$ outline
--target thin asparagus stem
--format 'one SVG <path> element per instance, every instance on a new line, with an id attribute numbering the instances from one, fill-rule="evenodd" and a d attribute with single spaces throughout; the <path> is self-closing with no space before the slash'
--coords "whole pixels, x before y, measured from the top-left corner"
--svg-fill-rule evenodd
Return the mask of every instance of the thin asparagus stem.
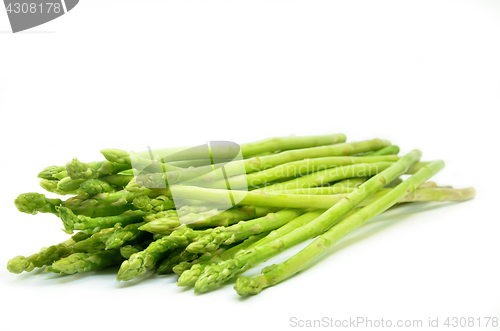
<path id="1" fill-rule="evenodd" d="M 356 190 L 348 195 L 335 205 L 311 222 L 295 230 L 276 240 L 261 246 L 255 247 L 240 254 L 232 260 L 224 261 L 216 265 L 211 266 L 205 270 L 195 283 L 195 292 L 205 292 L 220 286 L 228 280 L 238 274 L 252 267 L 252 266 L 273 256 L 285 249 L 322 233 L 331 226 L 337 222 L 365 199 L 405 172 L 412 164 L 418 161 L 421 155 L 420 151 L 414 150 L 403 157 L 387 169 L 373 177 L 362 185 Z"/>
<path id="2" fill-rule="evenodd" d="M 431 163 L 417 171 L 414 175 L 391 190 L 381 198 L 375 199 L 372 203 L 350 216 L 342 220 L 293 257 L 282 263 L 265 268 L 260 276 L 250 278 L 246 277 L 239 278 L 235 286 L 237 293 L 243 296 L 253 294 L 258 294 L 265 288 L 276 284 L 286 279 L 307 267 L 313 261 L 346 235 L 394 205 L 409 193 L 415 192 L 416 188 L 438 172 L 444 168 L 444 162 L 439 160 Z"/>

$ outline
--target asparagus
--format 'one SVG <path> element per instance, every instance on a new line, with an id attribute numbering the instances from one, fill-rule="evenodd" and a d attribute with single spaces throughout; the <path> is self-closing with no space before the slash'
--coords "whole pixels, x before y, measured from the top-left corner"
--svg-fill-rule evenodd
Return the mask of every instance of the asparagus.
<path id="1" fill-rule="evenodd" d="M 118 164 L 125 169 L 132 169 L 134 168 L 140 172 L 157 172 L 162 173 L 179 170 L 184 168 L 174 166 L 167 163 L 162 162 L 161 158 L 156 157 L 149 159 L 144 158 L 137 154 L 132 152 L 128 153 L 125 151 L 117 149 L 105 149 L 100 151 L 108 161 L 114 164 Z"/>
<path id="2" fill-rule="evenodd" d="M 224 165 L 225 176 L 221 171 L 214 171 L 212 166 L 201 167 L 193 169 L 187 169 L 171 172 L 167 174 L 169 184 L 173 184 L 186 181 L 195 178 L 197 182 L 208 181 L 212 181 L 223 178 L 226 176 L 232 176 L 264 170 L 279 165 L 308 158 L 313 158 L 337 156 L 345 156 L 368 152 L 382 148 L 391 144 L 387 140 L 374 139 L 365 141 L 324 146 L 293 150 L 287 151 L 272 155 L 257 157 L 239 161 L 235 161 Z"/>
<path id="3" fill-rule="evenodd" d="M 44 213 L 52 213 L 57 215 L 58 211 L 56 209 L 57 206 L 61 205 L 62 201 L 59 199 L 50 199 L 45 197 L 45 195 L 38 193 L 25 193 L 20 195 L 15 199 L 14 203 L 17 209 L 22 212 L 34 215 L 39 212 Z"/>
<path id="4" fill-rule="evenodd" d="M 112 185 L 119 187 L 124 187 L 134 178 L 134 174 L 125 174 L 121 173 L 121 174 L 110 175 L 101 177 L 100 179 Z"/>
<path id="5" fill-rule="evenodd" d="M 116 174 L 124 170 L 128 169 L 127 165 L 112 162 L 108 161 L 104 161 L 85 163 L 81 162 L 76 158 L 66 164 L 66 169 L 68 176 L 72 179 L 95 179 L 103 176 L 112 174 Z"/>
<path id="6" fill-rule="evenodd" d="M 106 246 L 105 243 L 107 239 L 114 233 L 115 229 L 114 227 L 110 228 L 106 228 L 99 231 L 91 235 L 90 237 L 75 244 L 73 248 L 74 252 L 95 253 L 99 251 L 105 250 Z"/>
<path id="7" fill-rule="evenodd" d="M 94 253 L 102 250 L 118 248 L 126 242 L 136 239 L 141 233 L 138 229 L 143 223 L 135 223 L 127 225 L 123 227 L 121 223 L 117 223 L 112 227 L 103 229 L 95 233 L 90 237 L 75 244 L 74 247 L 75 252 L 81 252 Z"/>
<path id="8" fill-rule="evenodd" d="M 269 234 L 265 232 L 257 235 L 253 235 L 246 239 L 242 242 L 234 245 L 222 246 L 217 250 L 215 252 L 205 253 L 200 256 L 196 260 L 190 261 L 184 261 L 180 262 L 172 268 L 172 271 L 179 276 L 181 276 L 183 272 L 190 269 L 194 265 L 203 267 L 210 264 L 228 259 L 233 257 L 237 252 L 245 249 L 249 247 L 257 242 L 264 237 Z M 178 282 L 178 286 L 186 286 L 184 285 L 180 285 Z"/>
<path id="9" fill-rule="evenodd" d="M 175 207 L 174 201 L 166 196 L 164 195 L 157 196 L 156 198 L 152 199 L 145 195 L 134 198 L 133 203 L 134 206 L 139 209 L 146 212 L 156 212 L 154 213 L 160 212 L 171 209 Z"/>
<path id="10" fill-rule="evenodd" d="M 132 204 L 128 204 L 110 205 L 103 204 L 96 200 L 92 199 L 87 200 L 81 196 L 76 196 L 70 198 L 63 202 L 63 206 L 72 210 L 72 212 L 78 215 L 82 215 L 90 217 L 101 217 L 117 215 L 121 214 L 127 211 L 135 208 Z"/>
<path id="11" fill-rule="evenodd" d="M 93 196 L 98 194 L 103 193 L 115 192 L 117 190 L 111 184 L 106 181 L 98 179 L 91 179 L 83 181 L 79 187 L 80 192 L 88 195 L 89 196 Z"/>
<path id="12" fill-rule="evenodd" d="M 162 234 L 166 235 L 171 233 L 173 230 L 178 228 L 181 224 L 175 212 L 176 211 L 168 211 L 160 212 L 153 214 L 146 215 L 144 218 L 145 223 L 139 229 L 139 230 L 148 232 L 156 234 Z"/>
<path id="13" fill-rule="evenodd" d="M 426 166 L 431 162 L 428 161 L 426 162 L 420 162 L 416 163 L 410 167 L 406 173 L 407 174 L 414 174 L 420 169 Z"/>
<path id="14" fill-rule="evenodd" d="M 332 185 L 316 187 L 300 188 L 296 189 L 292 189 L 280 191 L 280 193 L 289 194 L 299 194 L 322 195 L 328 195 L 348 193 L 352 192 L 354 190 L 368 179 L 368 177 L 360 177 L 356 178 L 352 178 L 343 180 L 336 183 Z"/>
<path id="15" fill-rule="evenodd" d="M 197 258 L 199 254 L 188 252 L 183 248 L 179 248 L 172 251 L 162 262 L 158 268 L 157 274 L 161 275 L 173 273 L 173 267 L 180 263 L 187 263 Z"/>
<path id="16" fill-rule="evenodd" d="M 142 221 L 143 217 L 147 214 L 145 212 L 138 210 L 131 210 L 115 216 L 99 217 L 92 218 L 82 215 L 75 215 L 69 208 L 63 207 L 59 207 L 59 215 L 64 225 L 65 231 L 71 232 L 74 230 L 82 230 L 98 228 L 102 229 L 112 227 L 118 223 L 125 225 Z"/>
<path id="17" fill-rule="evenodd" d="M 7 262 L 7 268 L 10 272 L 18 274 L 24 271 L 29 272 L 36 268 L 50 265 L 55 261 L 67 256 L 73 252 L 74 245 L 89 237 L 85 234 L 80 232 L 74 235 L 69 239 L 56 245 L 53 245 L 47 248 L 42 248 L 39 252 L 29 256 L 30 257 L 17 256 Z"/>
<path id="18" fill-rule="evenodd" d="M 304 176 L 284 182 L 264 187 L 260 191 L 272 192 L 291 189 L 310 187 L 316 187 L 331 182 L 347 178 L 360 177 L 370 177 L 390 167 L 394 163 L 388 162 L 376 162 L 378 163 L 364 164 L 357 164 L 333 168 L 320 171 Z"/>
<path id="19" fill-rule="evenodd" d="M 396 155 L 400 152 L 400 148 L 399 147 L 395 145 L 391 145 L 383 148 L 376 151 L 365 154 L 364 156 L 375 157 L 373 156 L 392 155 L 392 154 Z"/>
<path id="20" fill-rule="evenodd" d="M 358 212 L 342 220 L 293 257 L 284 262 L 266 268 L 262 271 L 263 275 L 251 278 L 245 277 L 238 278 L 234 289 L 242 296 L 259 293 L 265 288 L 276 284 L 286 279 L 307 267 L 310 263 L 326 251 L 333 245 L 349 233 L 389 208 L 409 193 L 415 192 L 416 188 L 438 172 L 444 168 L 444 162 L 439 160 L 431 163 L 423 167 L 407 180 L 403 182 L 384 196 L 358 211 Z"/>
<path id="21" fill-rule="evenodd" d="M 102 269 L 109 266 L 119 264 L 124 260 L 120 253 L 120 249 L 101 251 L 92 254 L 88 253 L 75 253 L 68 256 L 53 263 L 51 267 L 51 271 L 67 274 L 72 274 Z"/>
<path id="22" fill-rule="evenodd" d="M 77 194 L 78 192 L 77 190 L 71 191 L 66 191 L 62 190 L 58 187 L 59 181 L 57 180 L 42 179 L 39 183 L 42 188 L 49 192 L 54 193 L 60 195 Z"/>
<path id="23" fill-rule="evenodd" d="M 142 250 L 143 249 L 141 245 L 127 245 L 119 248 L 120 250 L 120 255 L 125 259 L 131 258 L 130 257 L 130 256 Z"/>
<path id="24" fill-rule="evenodd" d="M 168 234 L 174 229 L 183 224 L 193 228 L 217 226 L 227 226 L 237 222 L 260 217 L 279 210 L 278 208 L 254 206 L 242 206 L 223 211 L 216 209 L 212 209 L 204 212 L 187 214 L 180 217 L 172 214 L 165 215 L 161 213 L 146 216 L 145 218 L 146 224 L 141 227 L 141 231 L 147 231 L 153 233 Z"/>
<path id="25" fill-rule="evenodd" d="M 67 177 L 57 182 L 57 189 L 62 192 L 69 192 L 66 194 L 70 194 L 70 192 L 72 192 L 77 191 L 80 187 L 82 183 L 86 181 L 86 179 L 73 179 L 69 177 Z"/>
<path id="26" fill-rule="evenodd" d="M 273 241 L 298 228 L 312 221 L 321 215 L 325 210 L 319 210 L 306 213 L 298 217 L 279 228 L 269 233 L 268 235 L 257 241 L 249 243 L 249 238 L 241 244 L 229 250 L 223 254 L 221 254 L 212 258 L 208 261 L 204 263 L 198 263 L 190 265 L 186 264 L 181 265 L 174 271 L 180 276 L 177 282 L 177 286 L 193 286 L 206 269 L 213 264 L 234 258 L 238 252 L 241 252 L 247 249 L 261 246 Z M 186 270 L 189 266 L 190 270 Z"/>
<path id="27" fill-rule="evenodd" d="M 289 150 L 309 148 L 311 147 L 336 144 L 347 141 L 345 135 L 341 134 L 335 134 L 331 135 L 298 137 L 295 136 L 272 138 L 259 141 L 253 143 L 241 144 L 240 146 L 243 156 L 247 156 L 260 154 L 268 152 L 282 151 Z"/>
<path id="28" fill-rule="evenodd" d="M 387 169 L 373 177 L 313 221 L 267 244 L 243 252 L 233 259 L 208 267 L 200 276 L 195 284 L 195 292 L 205 292 L 222 285 L 225 282 L 236 275 L 250 268 L 254 265 L 275 255 L 285 249 L 310 238 L 312 238 L 322 233 L 357 206 L 360 203 L 368 197 L 402 174 L 414 163 L 420 159 L 421 152 L 416 149 L 403 157 Z"/>
<path id="29" fill-rule="evenodd" d="M 212 252 L 216 250 L 222 245 L 228 245 L 233 243 L 242 241 L 252 235 L 258 234 L 276 229 L 305 213 L 307 210 L 299 209 L 285 209 L 275 213 L 271 213 L 266 216 L 233 225 L 229 227 L 220 227 L 216 228 L 208 234 L 199 238 L 187 246 L 186 250 L 193 253 L 199 253 Z"/>
<path id="30" fill-rule="evenodd" d="M 59 180 L 67 176 L 67 174 L 66 170 L 64 166 L 49 166 L 44 169 L 38 174 L 38 178 L 40 178 L 48 180 Z"/>
<path id="31" fill-rule="evenodd" d="M 123 262 L 118 272 L 117 279 L 119 281 L 127 281 L 140 276 L 144 274 L 147 270 L 151 270 L 159 260 L 165 258 L 169 251 L 179 247 L 184 247 L 200 236 L 207 233 L 213 229 L 205 231 L 195 231 L 185 226 L 182 226 L 170 234 L 159 239 L 150 244 L 146 249 L 133 255 L 127 260 Z"/>
<path id="32" fill-rule="evenodd" d="M 261 171 L 248 174 L 230 177 L 228 180 L 230 188 L 234 189 L 251 187 L 255 187 L 262 184 L 271 182 L 281 178 L 287 178 L 301 176 L 335 167 L 364 163 L 393 162 L 397 161 L 399 158 L 393 154 L 388 156 L 362 157 L 327 157 L 301 160 L 287 163 Z M 204 187 L 224 189 L 227 187 L 226 178 L 203 184 Z"/>
<path id="33" fill-rule="evenodd" d="M 238 222 L 252 219 L 266 215 L 270 213 L 279 211 L 279 208 L 268 207 L 249 205 L 242 205 L 244 206 L 239 206 L 223 211 L 216 209 L 212 209 L 208 211 L 195 214 L 187 214 L 179 217 L 180 224 L 185 224 L 193 228 L 201 227 L 224 226 L 228 226 Z"/>
<path id="34" fill-rule="evenodd" d="M 134 240 L 144 233 L 139 230 L 144 223 L 137 223 L 129 224 L 123 227 L 121 223 L 118 223 L 114 228 L 114 232 L 106 239 L 105 246 L 106 249 L 112 249 L 117 248 L 121 246 L 126 242 Z"/>

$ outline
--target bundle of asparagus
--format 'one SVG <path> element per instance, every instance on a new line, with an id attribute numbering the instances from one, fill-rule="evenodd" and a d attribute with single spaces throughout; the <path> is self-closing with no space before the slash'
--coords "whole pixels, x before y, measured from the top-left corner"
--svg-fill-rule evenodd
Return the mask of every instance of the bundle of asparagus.
<path id="1" fill-rule="evenodd" d="M 14 201 L 18 210 L 27 213 L 53 213 L 61 219 L 65 232 L 72 234 L 71 238 L 27 257 L 17 256 L 8 262 L 7 269 L 15 274 L 43 267 L 52 272 L 68 274 L 90 271 L 121 264 L 117 277 L 118 281 L 130 281 L 155 268 L 158 274 L 177 273 L 179 286 L 193 286 L 196 293 L 206 292 L 221 286 L 232 278 L 237 277 L 235 289 L 242 296 L 255 294 L 284 280 L 302 270 L 344 236 L 396 204 L 420 201 L 461 201 L 474 198 L 474 188 L 455 189 L 427 181 L 444 167 L 443 161 L 420 162 L 421 152 L 416 149 L 400 157 L 398 147 L 385 140 L 377 139 L 348 143 L 342 134 L 321 136 L 273 138 L 239 146 L 242 158 L 234 162 L 229 155 L 235 155 L 235 144 L 222 146 L 205 151 L 197 148 L 183 150 L 167 159 L 151 153 L 151 159 L 116 149 L 101 150 L 105 161 L 84 163 L 75 158 L 64 166 L 49 166 L 39 173 L 40 185 L 49 192 L 61 195 L 74 195 L 64 200 L 37 193 L 23 193 Z M 297 254 L 282 263 L 264 268 L 261 275 L 250 277 L 238 277 L 241 273 L 293 246 L 313 238 L 317 238 Z M 215 165 L 215 159 L 225 161 Z"/>

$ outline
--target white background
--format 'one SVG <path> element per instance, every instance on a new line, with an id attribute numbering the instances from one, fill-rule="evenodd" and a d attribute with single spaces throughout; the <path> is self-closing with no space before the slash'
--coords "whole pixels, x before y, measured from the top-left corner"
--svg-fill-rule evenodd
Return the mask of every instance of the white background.
<path id="1" fill-rule="evenodd" d="M 113 147 L 131 150 L 202 143 L 214 139 L 247 142 L 273 136 L 345 133 L 350 141 L 381 137 L 400 145 L 403 153 L 418 147 L 426 160 L 442 158 L 448 165 L 435 179 L 439 184 L 477 188 L 476 200 L 458 204 L 421 204 L 393 209 L 344 239 L 318 263 L 293 279 L 242 301 L 230 285 L 212 293 L 196 296 L 175 286 L 175 277 L 149 275 L 140 282 L 116 284 L 115 269 L 95 273 L 63 277 L 44 272 L 16 275 L 0 270 L 3 330 L 21 329 L 116 330 L 223 329 L 252 330 L 289 329 L 291 318 L 306 319 L 364 317 L 374 319 L 421 319 L 455 317 L 500 317 L 500 295 L 498 191 L 498 115 L 500 107 L 500 1 L 281 1 L 275 0 L 235 1 L 110 1 L 84 0 L 65 16 L 22 33 L 11 34 L 6 12 L 0 10 L 0 39 L 1 185 L 2 237 L 0 244 L 0 266 L 17 254 L 27 255 L 66 238 L 55 215 L 21 215 L 11 203 L 20 192 L 39 191 L 36 175 L 44 166 L 64 163 L 76 156 L 85 161 L 100 160 L 99 149 Z M 298 248 L 268 263 L 280 261 Z"/>

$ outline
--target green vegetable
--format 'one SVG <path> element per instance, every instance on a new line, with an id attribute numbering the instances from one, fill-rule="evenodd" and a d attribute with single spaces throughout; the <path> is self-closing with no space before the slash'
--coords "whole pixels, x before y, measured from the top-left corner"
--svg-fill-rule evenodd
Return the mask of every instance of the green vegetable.
<path id="1" fill-rule="evenodd" d="M 79 242 L 89 237 L 89 236 L 81 232 L 75 234 L 69 239 L 59 244 L 51 246 L 47 248 L 42 248 L 39 252 L 29 256 L 30 257 L 17 256 L 7 262 L 7 268 L 10 272 L 18 274 L 24 271 L 30 272 L 35 268 L 39 268 L 45 266 L 50 265 L 54 262 L 73 253 L 74 251 L 74 246 Z"/>
<path id="2" fill-rule="evenodd" d="M 389 208 L 409 193 L 413 193 L 417 187 L 444 168 L 444 161 L 434 161 L 416 172 L 410 179 L 404 181 L 382 197 L 350 216 L 342 220 L 293 257 L 282 263 L 266 268 L 262 271 L 263 275 L 251 278 L 245 277 L 238 278 L 235 289 L 242 296 L 253 294 L 257 294 L 265 288 L 276 284 L 290 277 L 303 269 L 337 242 L 346 235 Z M 324 213 L 328 216 L 333 214 L 331 212 L 333 208 Z"/>
<path id="3" fill-rule="evenodd" d="M 291 232 L 280 238 L 265 245 L 248 250 L 231 260 L 221 262 L 205 269 L 196 282 L 194 287 L 196 292 L 205 292 L 220 286 L 235 275 L 247 270 L 258 263 L 264 261 L 277 254 L 285 249 L 322 233 L 348 213 L 360 203 L 372 194 L 402 174 L 414 163 L 419 160 L 422 152 L 415 150 L 406 155 L 387 169 L 373 177 L 313 221 Z"/>

